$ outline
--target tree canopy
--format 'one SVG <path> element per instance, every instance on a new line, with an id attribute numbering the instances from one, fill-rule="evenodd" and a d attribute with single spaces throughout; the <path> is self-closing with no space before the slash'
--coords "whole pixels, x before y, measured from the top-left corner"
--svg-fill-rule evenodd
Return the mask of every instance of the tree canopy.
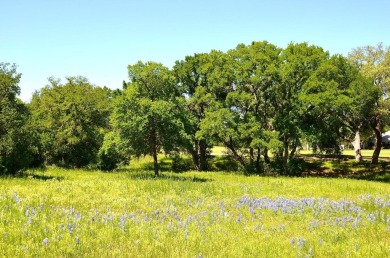
<path id="1" fill-rule="evenodd" d="M 321 47 L 304 43 L 291 43 L 284 49 L 265 41 L 240 44 L 226 52 L 215 50 L 205 53 L 197 53 L 177 61 L 172 70 L 157 62 L 140 62 L 128 66 L 128 81 L 123 81 L 121 89 L 113 90 L 93 85 L 84 77 L 67 77 L 65 83 L 49 77 L 49 84 L 34 94 L 30 104 L 26 105 L 18 99 L 20 74 L 16 72 L 16 65 L 0 63 L 0 171 L 16 171 L 41 162 L 68 167 L 94 166 L 104 170 L 113 170 L 120 164 L 126 164 L 132 156 L 151 155 L 154 161 L 154 174 L 159 176 L 158 153 L 171 154 L 186 153 L 192 157 L 193 169 L 208 170 L 211 146 L 222 145 L 246 173 L 264 173 L 271 164 L 280 173 L 290 175 L 299 174 L 297 152 L 304 142 L 309 143 L 314 150 L 339 152 L 341 142 L 347 141 L 354 146 L 357 160 L 361 160 L 361 139 L 373 133 L 377 142 L 371 163 L 377 163 L 382 143 L 382 133 L 388 125 L 389 117 L 390 50 L 382 45 L 361 47 L 353 50 L 348 58 L 338 55 L 331 55 Z"/>
<path id="2" fill-rule="evenodd" d="M 159 173 L 158 160 L 158 154 L 162 149 L 166 154 L 178 148 L 179 141 L 184 134 L 184 126 L 180 118 L 180 97 L 174 83 L 174 79 L 170 70 L 159 63 L 150 62 L 146 63 L 139 62 L 128 67 L 130 82 L 124 90 L 122 95 L 117 98 L 114 107 L 113 113 L 111 117 L 112 125 L 119 133 L 120 138 L 128 152 L 137 156 L 149 154 L 153 156 L 154 162 L 154 170 L 156 177 Z"/>
<path id="3" fill-rule="evenodd" d="M 6 63 L 0 63 L 0 174 L 13 174 L 30 166 L 37 154 L 34 132 L 29 123 L 30 113 L 26 106 L 18 97 L 20 90 L 19 83 L 21 76 L 21 74 L 17 72 L 17 66 Z"/>
<path id="4" fill-rule="evenodd" d="M 98 151 L 102 144 L 105 131 L 108 129 L 109 123 L 108 119 L 110 110 L 109 98 L 109 93 L 107 89 L 96 87 L 90 84 L 86 78 L 82 77 L 67 77 L 65 85 L 53 78 L 48 79 L 50 84 L 34 94 L 30 106 L 34 120 L 39 131 L 40 140 L 43 154 L 46 163 L 69 167 L 81 167 L 95 162 Z"/>

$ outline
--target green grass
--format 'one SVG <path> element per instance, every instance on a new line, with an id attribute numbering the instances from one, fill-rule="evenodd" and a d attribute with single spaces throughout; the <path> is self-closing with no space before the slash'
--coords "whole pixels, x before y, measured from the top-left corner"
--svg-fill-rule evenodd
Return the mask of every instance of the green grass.
<path id="1" fill-rule="evenodd" d="M 97 171 L 69 170 L 50 168 L 45 171 L 31 171 L 24 177 L 0 177 L 0 257 L 344 257 L 388 257 L 390 253 L 390 188 L 387 183 L 339 178 L 324 178 L 248 177 L 235 173 L 207 172 L 189 172 L 181 173 L 163 172 L 161 177 L 155 178 L 152 171 L 143 170 L 149 161 L 139 160 L 129 168 L 113 173 L 105 173 Z"/>
<path id="2" fill-rule="evenodd" d="M 390 149 L 382 149 L 380 155 L 381 158 L 390 158 Z M 370 158 L 372 155 L 373 154 L 373 150 L 362 150 L 361 152 L 363 157 L 368 158 Z M 345 150 L 341 153 L 344 155 L 353 156 L 355 155 L 354 150 Z M 298 153 L 306 155 L 307 154 L 312 154 L 312 151 L 310 151 L 302 150 Z"/>
<path id="3" fill-rule="evenodd" d="M 222 146 L 214 146 L 211 150 L 211 154 L 216 156 L 221 155 L 226 155 L 228 152 L 227 148 Z"/>
<path id="4" fill-rule="evenodd" d="M 228 153 L 228 149 L 226 147 L 220 146 L 214 146 L 211 151 L 212 155 L 225 155 Z M 390 158 L 390 149 L 382 149 L 380 155 L 381 158 Z M 370 158 L 372 156 L 373 152 L 373 150 L 362 150 L 362 156 L 366 158 Z M 345 150 L 341 153 L 344 155 L 353 156 L 355 155 L 353 150 Z M 299 153 L 304 155 L 311 154 L 314 152 L 310 151 L 304 150 L 300 150 Z M 272 153 L 269 153 L 270 156 L 272 156 Z"/>
<path id="5" fill-rule="evenodd" d="M 382 149 L 380 155 L 380 157 L 385 158 L 390 158 L 390 149 Z M 373 150 L 362 150 L 362 156 L 365 157 L 371 157 L 373 153 Z M 344 150 L 343 153 L 343 155 L 349 155 L 353 156 L 354 155 L 354 151 L 352 150 Z"/>

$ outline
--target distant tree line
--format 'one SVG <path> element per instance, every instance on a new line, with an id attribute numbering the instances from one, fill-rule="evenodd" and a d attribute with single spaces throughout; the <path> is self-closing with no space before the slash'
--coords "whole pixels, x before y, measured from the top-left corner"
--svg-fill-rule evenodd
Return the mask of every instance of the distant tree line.
<path id="1" fill-rule="evenodd" d="M 16 65 L 0 63 L 0 174 L 14 174 L 31 166 L 48 165 L 76 168 L 89 166 L 109 171 L 129 162 L 130 157 L 150 154 L 153 158 L 155 175 L 159 174 L 158 153 L 174 154 L 185 153 L 191 156 L 193 170 L 209 170 L 210 147 L 223 144 L 229 151 L 230 155 L 246 173 L 263 173 L 271 161 L 281 174 L 293 175 L 299 171 L 295 152 L 305 141 L 317 150 L 339 152 L 340 141 L 348 141 L 353 144 L 357 161 L 361 160 L 361 138 L 375 134 L 375 149 L 371 163 L 377 163 L 381 148 L 382 134 L 388 124 L 389 112 L 388 88 L 390 84 L 390 50 L 380 44 L 354 49 L 349 56 L 331 55 L 320 47 L 305 43 L 291 44 L 283 49 L 265 41 L 248 45 L 240 44 L 234 49 L 225 52 L 213 50 L 209 53 L 194 54 L 176 62 L 172 70 L 156 62 L 140 62 L 128 66 L 129 82 L 124 81 L 122 89 L 115 90 L 94 86 L 85 77 L 68 77 L 64 83 L 54 78 L 49 78 L 49 84 L 34 94 L 30 103 L 26 104 L 18 99 L 20 74 L 16 71 Z M 273 152 L 273 160 L 268 156 Z"/>

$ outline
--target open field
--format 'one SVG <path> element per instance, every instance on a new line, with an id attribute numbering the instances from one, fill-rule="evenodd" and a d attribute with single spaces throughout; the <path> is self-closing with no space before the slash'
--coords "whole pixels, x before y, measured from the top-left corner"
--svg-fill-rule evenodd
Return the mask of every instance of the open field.
<path id="1" fill-rule="evenodd" d="M 127 169 L 113 173 L 105 173 L 96 171 L 66 170 L 51 168 L 45 171 L 30 171 L 28 176 L 16 178 L 0 178 L 0 257 L 220 257 L 390 257 L 390 186 L 386 183 L 338 178 L 299 178 L 244 176 L 240 174 L 215 172 L 190 172 L 180 173 L 164 172 L 160 178 L 154 178 L 151 171 L 143 171 L 138 163 Z"/>

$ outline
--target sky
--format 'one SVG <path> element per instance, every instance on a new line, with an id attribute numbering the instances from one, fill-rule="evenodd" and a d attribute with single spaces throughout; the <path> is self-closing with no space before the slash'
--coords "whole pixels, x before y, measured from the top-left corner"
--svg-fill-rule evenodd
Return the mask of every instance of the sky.
<path id="1" fill-rule="evenodd" d="M 171 69 L 175 62 L 195 53 L 209 52 L 213 49 L 225 51 L 234 48 L 240 43 L 249 44 L 253 41 L 267 41 L 281 47 L 285 47 L 291 42 L 299 43 L 305 42 L 322 47 L 332 54 L 341 54 L 346 56 L 353 48 L 380 43 L 390 47 L 390 1 L 386 0 L 226 0 L 197 0 L 193 1 L 175 0 L 93 0 L 0 0 L 0 62 L 16 63 L 18 72 L 23 74 L 19 85 L 21 89 L 20 98 L 28 103 L 33 93 L 48 84 L 47 78 L 52 77 L 63 79 L 68 76 L 84 76 L 94 85 L 121 89 L 123 80 L 128 80 L 127 67 L 139 61 L 158 61 Z"/>

